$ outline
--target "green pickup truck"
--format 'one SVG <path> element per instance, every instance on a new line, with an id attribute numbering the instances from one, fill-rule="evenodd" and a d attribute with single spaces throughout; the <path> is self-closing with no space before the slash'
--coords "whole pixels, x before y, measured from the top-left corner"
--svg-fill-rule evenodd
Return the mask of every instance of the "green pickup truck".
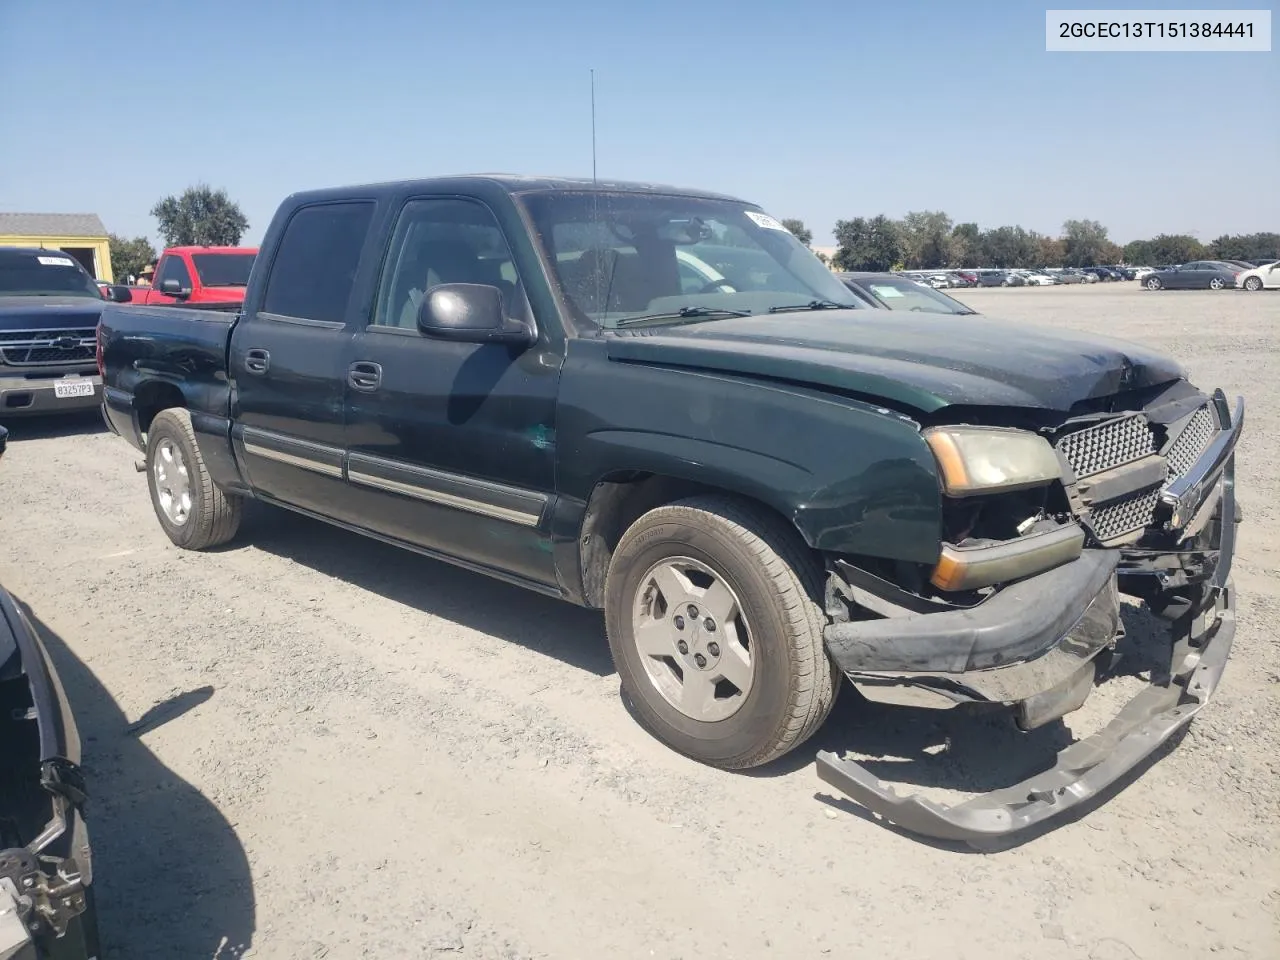
<path id="1" fill-rule="evenodd" d="M 107 423 L 142 451 L 158 522 L 177 545 L 200 550 L 234 537 L 246 499 L 266 501 L 603 612 L 623 694 L 646 729 L 689 757 L 730 770 L 763 765 L 798 747 L 824 722 L 845 679 L 869 698 L 946 708 L 967 703 L 1004 706 L 1029 730 L 1082 705 L 1120 635 L 1119 594 L 1138 596 L 1171 622 L 1170 676 L 1156 681 L 1101 734 L 1066 750 L 1054 768 L 1017 787 L 949 808 L 895 795 L 855 762 L 820 753 L 818 775 L 910 831 L 966 839 L 1018 831 L 1060 813 L 1118 778 L 1192 717 L 1215 686 L 1234 633 L 1229 575 L 1235 531 L 1234 454 L 1244 407 L 1196 389 L 1169 358 L 1131 344 L 962 316 L 867 309 L 811 252 L 758 206 L 718 194 L 641 184 L 476 175 L 326 190 L 286 198 L 265 236 L 239 313 L 107 305 L 98 332 Z"/>

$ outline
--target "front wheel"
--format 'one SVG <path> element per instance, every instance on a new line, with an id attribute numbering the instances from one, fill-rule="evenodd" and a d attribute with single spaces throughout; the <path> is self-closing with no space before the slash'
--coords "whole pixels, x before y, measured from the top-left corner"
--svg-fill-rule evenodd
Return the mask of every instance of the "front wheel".
<path id="1" fill-rule="evenodd" d="M 1263 283 L 1259 277 L 1248 277 L 1243 284 L 1245 291 L 1255 292 L 1260 291 L 1263 287 Z"/>
<path id="2" fill-rule="evenodd" d="M 192 550 L 201 550 L 229 541 L 238 530 L 243 510 L 243 498 L 226 494 L 213 483 L 198 448 L 189 412 L 181 408 L 169 408 L 156 415 L 147 431 L 147 464 L 148 484 L 154 510 L 166 534 L 175 545 Z"/>
<path id="3" fill-rule="evenodd" d="M 1150 277 L 1145 282 L 1147 289 L 1154 291 L 1160 290 L 1162 287 L 1162 283 L 1160 279 L 1156 277 Z"/>
<path id="4" fill-rule="evenodd" d="M 840 677 L 826 653 L 822 635 L 825 619 L 820 603 L 820 570 L 793 530 L 762 508 L 720 496 L 704 496 L 660 507 L 643 515 L 626 531 L 613 555 L 606 582 L 604 616 L 623 695 L 640 724 L 661 741 L 695 760 L 725 769 L 744 769 L 767 763 L 797 747 L 816 731 L 833 707 Z"/>

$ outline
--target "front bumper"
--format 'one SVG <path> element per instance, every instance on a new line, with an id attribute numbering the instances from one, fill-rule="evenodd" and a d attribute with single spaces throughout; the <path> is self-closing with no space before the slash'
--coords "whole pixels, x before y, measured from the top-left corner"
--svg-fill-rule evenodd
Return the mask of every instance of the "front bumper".
<path id="1" fill-rule="evenodd" d="M 1092 550 L 1068 565 L 1007 587 L 976 607 L 830 625 L 825 635 L 832 657 L 860 689 L 876 699 L 939 707 L 972 700 L 1013 704 L 1024 730 L 1042 725 L 1081 706 L 1093 687 L 1096 657 L 1122 634 L 1118 613 L 1118 588 L 1143 598 L 1153 611 L 1171 621 L 1170 663 L 1099 732 L 1062 750 L 1050 770 L 951 807 L 919 796 L 901 796 L 858 763 L 827 751 L 817 754 L 818 776 L 876 814 L 910 832 L 940 839 L 974 842 L 1016 834 L 1061 816 L 1119 780 L 1193 719 L 1217 687 L 1235 636 L 1235 605 L 1230 579 L 1238 516 L 1235 494 L 1234 453 L 1243 425 L 1243 401 L 1230 416 L 1220 400 L 1221 429 L 1191 468 L 1162 493 L 1170 530 L 1178 539 L 1178 549 L 1163 551 Z"/>
<path id="2" fill-rule="evenodd" d="M 102 384 L 100 376 L 84 376 L 69 378 L 30 378 L 19 376 L 0 376 L 0 418 L 8 418 L 66 413 L 92 409 L 100 405 L 102 401 Z M 55 384 L 60 383 L 90 384 L 93 390 L 78 396 L 58 397 Z"/>

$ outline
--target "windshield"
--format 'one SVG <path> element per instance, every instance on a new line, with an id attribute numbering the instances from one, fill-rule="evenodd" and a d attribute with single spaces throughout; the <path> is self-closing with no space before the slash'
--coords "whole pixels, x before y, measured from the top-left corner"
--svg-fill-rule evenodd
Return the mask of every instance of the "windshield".
<path id="1" fill-rule="evenodd" d="M 193 254 L 192 259 L 202 284 L 207 287 L 247 286 L 249 276 L 256 254 L 250 253 L 209 253 L 207 254 Z"/>
<path id="2" fill-rule="evenodd" d="M 72 258 L 57 251 L 0 250 L 0 296 L 73 296 L 103 299 L 100 289 L 84 269 Z"/>
<path id="3" fill-rule="evenodd" d="M 892 310 L 957 314 L 967 314 L 975 312 L 959 301 L 930 287 L 921 285 L 909 279 L 885 276 L 881 277 L 852 279 L 844 281 L 855 288 L 861 287 L 883 305 Z"/>
<path id="4" fill-rule="evenodd" d="M 523 199 L 561 291 L 576 320 L 610 328 L 651 318 L 656 322 L 685 323 L 731 315 L 775 313 L 843 306 L 860 308 L 855 299 L 813 253 L 773 218 L 738 202 L 691 197 L 633 193 L 551 191 L 529 195 Z"/>

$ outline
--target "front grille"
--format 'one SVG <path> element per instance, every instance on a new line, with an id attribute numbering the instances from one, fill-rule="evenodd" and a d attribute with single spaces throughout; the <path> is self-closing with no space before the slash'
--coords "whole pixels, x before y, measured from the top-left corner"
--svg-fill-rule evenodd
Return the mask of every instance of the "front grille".
<path id="1" fill-rule="evenodd" d="M 14 331 L 0 332 L 0 361 L 13 366 L 78 363 L 95 360 L 95 329 L 91 327 L 64 330 Z"/>
<path id="2" fill-rule="evenodd" d="M 1076 475 L 1080 479 L 1129 463 L 1156 452 L 1155 439 L 1145 415 L 1138 414 L 1106 421 L 1068 434 L 1058 441 L 1057 448 L 1071 465 Z"/>
<path id="3" fill-rule="evenodd" d="M 1206 404 L 1196 412 L 1169 446 L 1165 455 L 1168 461 L 1171 478 L 1180 476 L 1190 469 L 1208 446 L 1217 430 L 1217 424 L 1212 405 Z"/>
<path id="4" fill-rule="evenodd" d="M 1191 469 L 1219 428 L 1212 404 L 1206 404 L 1193 414 L 1179 433 L 1166 444 L 1163 453 L 1169 467 L 1164 483 L 1125 494 L 1116 499 L 1093 505 L 1091 510 L 1083 510 L 1081 518 L 1099 542 L 1112 545 L 1133 539 L 1154 522 L 1162 486 Z M 1079 481 L 1157 453 L 1156 436 L 1145 415 L 1133 414 L 1115 418 L 1065 435 L 1057 441 L 1056 448 L 1071 466 Z"/>
<path id="5" fill-rule="evenodd" d="M 1146 491 L 1139 492 L 1127 498 L 1108 503 L 1094 509 L 1089 516 L 1088 523 L 1097 539 L 1105 543 L 1143 529 L 1152 522 L 1159 496 L 1159 488 L 1152 488 Z"/>

